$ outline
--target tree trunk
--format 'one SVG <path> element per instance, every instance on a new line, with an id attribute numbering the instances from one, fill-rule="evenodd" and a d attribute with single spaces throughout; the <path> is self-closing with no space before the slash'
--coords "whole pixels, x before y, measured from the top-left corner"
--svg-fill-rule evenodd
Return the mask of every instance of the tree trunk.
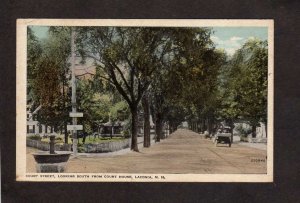
<path id="1" fill-rule="evenodd" d="M 65 144 L 68 144 L 68 137 L 67 126 L 67 122 L 64 122 L 64 127 L 63 125 L 64 129 L 64 136 L 65 142 L 64 140 Z"/>
<path id="2" fill-rule="evenodd" d="M 160 114 L 157 114 L 156 117 L 155 129 L 156 135 L 156 142 L 160 142 L 160 140 L 162 137 L 162 118 Z"/>
<path id="3" fill-rule="evenodd" d="M 150 113 L 149 109 L 150 110 L 148 98 L 147 94 L 146 93 L 142 99 L 142 103 L 144 112 L 144 141 L 143 146 L 146 147 L 150 147 L 151 143 L 150 134 Z"/>
<path id="4" fill-rule="evenodd" d="M 132 119 L 131 134 L 132 132 L 131 143 L 131 150 L 138 152 L 139 152 L 138 147 L 137 141 L 138 127 L 138 112 L 136 106 L 135 108 L 131 108 Z"/>
<path id="5" fill-rule="evenodd" d="M 209 135 L 211 135 L 212 131 L 212 120 L 209 116 L 207 119 L 208 131 Z"/>
<path id="6" fill-rule="evenodd" d="M 173 122 L 172 127 L 172 133 L 176 131 L 177 130 L 177 126 L 180 125 L 175 122 Z"/>
<path id="7" fill-rule="evenodd" d="M 170 135 L 173 131 L 173 122 L 171 121 L 169 121 L 169 133 Z"/>
<path id="8" fill-rule="evenodd" d="M 232 119 L 229 119 L 229 123 L 228 124 L 230 127 L 231 139 L 231 143 L 233 143 L 233 135 L 234 123 Z"/>
<path id="9" fill-rule="evenodd" d="M 164 133 L 165 134 L 165 138 L 168 138 L 169 134 L 169 127 L 170 129 L 169 124 L 168 122 L 165 126 Z"/>
<path id="10" fill-rule="evenodd" d="M 201 132 L 204 133 L 205 129 L 205 119 L 201 119 Z"/>
<path id="11" fill-rule="evenodd" d="M 170 121 L 169 124 L 169 134 L 171 134 L 176 131 L 176 122 L 172 121 Z"/>
<path id="12" fill-rule="evenodd" d="M 62 95 L 63 95 L 62 98 L 63 98 L 62 100 L 63 104 L 62 106 L 65 111 L 66 108 L 66 103 L 65 98 L 66 100 L 65 95 L 66 97 L 65 86 L 65 81 L 64 76 L 65 78 L 65 69 L 62 70 L 64 70 L 62 80 L 62 92 L 63 90 Z M 68 144 L 68 138 L 67 125 L 67 121 L 65 120 L 63 124 L 64 134 L 64 140 L 65 144 Z M 66 119 L 65 117 L 64 119 Z"/>
<path id="13" fill-rule="evenodd" d="M 254 123 L 252 126 L 252 137 L 255 138 L 256 138 L 256 125 Z"/>
<path id="14" fill-rule="evenodd" d="M 165 126 L 162 119 L 161 121 L 161 134 L 160 138 L 163 139 L 167 138 L 166 137 L 165 130 Z"/>
<path id="15" fill-rule="evenodd" d="M 112 122 L 111 124 L 110 135 L 110 139 L 114 138 L 113 137 L 113 130 L 114 126 Z"/>
<path id="16" fill-rule="evenodd" d="M 166 139 L 166 126 L 163 122 L 162 126 L 162 130 L 161 139 Z"/>
<path id="17" fill-rule="evenodd" d="M 266 122 L 265 125 L 266 139 L 268 136 L 268 127 Z"/>

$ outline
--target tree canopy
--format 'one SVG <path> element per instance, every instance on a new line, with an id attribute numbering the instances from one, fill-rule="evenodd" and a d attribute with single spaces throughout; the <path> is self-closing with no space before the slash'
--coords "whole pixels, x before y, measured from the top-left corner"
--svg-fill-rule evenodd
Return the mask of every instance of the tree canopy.
<path id="1" fill-rule="evenodd" d="M 40 105 L 42 106 L 41 110 L 38 113 L 39 121 L 45 124 L 52 125 L 56 127 L 62 125 L 64 120 L 67 119 L 66 114 L 66 103 L 69 101 L 66 93 L 67 87 L 69 67 L 68 58 L 70 54 L 70 45 L 69 47 L 70 39 L 68 29 L 61 27 L 59 32 L 50 32 L 50 35 L 48 39 L 44 41 L 38 41 L 34 36 L 30 28 L 28 30 L 28 79 L 31 89 L 31 99 L 34 101 L 32 107 L 33 109 Z"/>
<path id="2" fill-rule="evenodd" d="M 267 90 L 268 56 L 267 42 L 254 39 L 246 42 L 233 56 L 229 61 L 225 69 L 223 78 L 224 82 L 222 87 L 221 87 L 223 95 L 221 114 L 224 118 L 240 119 L 247 121 L 253 126 L 253 130 L 254 130 L 260 121 L 266 123 L 267 119 Z M 253 131 L 253 135 L 255 136 L 255 132 Z"/>
<path id="3" fill-rule="evenodd" d="M 120 120 L 130 120 L 132 139 L 131 146 L 132 150 L 137 151 L 138 115 L 142 108 L 147 114 L 151 113 L 156 127 L 157 139 L 163 138 L 162 133 L 163 124 L 167 124 L 174 130 L 183 121 L 207 123 L 207 128 L 212 134 L 214 125 L 223 120 L 232 122 L 239 119 L 245 120 L 254 127 L 267 120 L 267 92 L 268 48 L 267 42 L 256 39 L 247 41 L 231 58 L 222 51 L 217 49 L 211 39 L 212 30 L 208 28 L 178 28 L 156 27 L 76 27 L 76 57 L 81 59 L 80 63 L 84 66 L 89 62 L 96 69 L 91 78 L 87 80 L 77 77 L 77 94 L 78 110 L 84 112 L 84 117 L 78 120 L 87 127 L 87 131 L 92 132 L 94 127 L 101 123 Z M 69 83 L 70 78 L 71 32 L 70 27 L 49 27 L 49 37 L 42 42 L 37 39 L 29 27 L 28 32 L 28 56 L 27 60 L 28 68 L 28 94 L 33 103 L 35 108 L 41 104 L 43 108 L 38 113 L 39 121 L 46 124 L 57 126 L 65 126 L 69 120 L 68 113 L 71 109 Z M 144 120 L 149 120 L 149 116 L 145 116 Z"/>

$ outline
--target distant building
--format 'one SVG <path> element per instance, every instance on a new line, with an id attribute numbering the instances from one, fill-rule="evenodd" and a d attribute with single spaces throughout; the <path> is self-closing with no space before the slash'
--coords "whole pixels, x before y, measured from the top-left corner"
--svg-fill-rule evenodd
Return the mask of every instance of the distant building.
<path id="1" fill-rule="evenodd" d="M 41 107 L 39 107 L 33 112 L 30 111 L 31 106 L 30 102 L 28 102 L 26 111 L 27 117 L 27 135 L 33 135 L 38 134 L 43 135 L 46 133 L 52 133 L 54 132 L 53 127 L 49 126 L 47 126 L 38 122 L 34 116 Z M 87 80 L 91 79 L 96 72 L 96 68 L 93 64 L 93 60 L 87 60 L 87 64 L 80 64 L 80 59 L 79 57 L 76 61 L 75 72 L 75 76 L 80 79 Z"/>
<path id="2" fill-rule="evenodd" d="M 256 137 L 259 138 L 266 138 L 267 136 L 266 125 L 264 123 L 260 122 L 260 126 L 256 128 Z"/>
<path id="3" fill-rule="evenodd" d="M 30 105 L 27 105 L 26 113 L 27 115 L 27 135 L 36 134 L 39 129 L 38 130 L 39 125 L 38 127 L 38 121 L 34 121 L 33 119 L 33 115 L 31 111 L 30 110 Z"/>
<path id="4" fill-rule="evenodd" d="M 188 128 L 188 123 L 189 122 L 185 121 L 183 122 L 182 123 L 182 127 L 184 128 Z"/>
<path id="5" fill-rule="evenodd" d="M 27 105 L 26 113 L 27 115 L 27 135 L 31 135 L 40 134 L 42 135 L 46 133 L 53 133 L 53 128 L 49 126 L 46 127 L 46 125 L 40 124 L 35 118 L 35 116 L 34 116 L 41 107 L 39 107 L 33 112 L 30 111 L 30 109 L 31 105 Z"/>
<path id="6" fill-rule="evenodd" d="M 267 136 L 266 129 L 266 125 L 264 123 L 260 122 L 260 125 L 256 127 L 256 138 L 266 138 Z M 234 123 L 235 127 L 234 126 L 233 133 L 234 135 L 238 135 L 239 133 L 237 129 L 237 126 L 241 125 L 244 129 L 251 129 L 251 127 L 248 123 L 244 122 L 238 122 Z"/>

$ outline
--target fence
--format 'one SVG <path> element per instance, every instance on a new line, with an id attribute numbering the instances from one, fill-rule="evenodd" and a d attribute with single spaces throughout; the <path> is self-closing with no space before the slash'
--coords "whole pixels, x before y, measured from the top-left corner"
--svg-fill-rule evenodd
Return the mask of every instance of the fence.
<path id="1" fill-rule="evenodd" d="M 26 139 L 26 144 L 27 146 L 39 149 L 43 151 L 49 151 L 50 149 L 49 143 L 40 141 L 38 140 Z M 55 145 L 55 151 L 71 151 L 71 144 L 64 144 L 62 145 Z"/>
<path id="2" fill-rule="evenodd" d="M 249 137 L 248 140 L 248 142 L 253 143 L 267 143 L 267 138 L 253 138 Z"/>
<path id="3" fill-rule="evenodd" d="M 83 148 L 85 153 L 104 153 L 118 151 L 123 149 L 128 148 L 131 146 L 131 138 L 130 138 L 119 141 L 114 141 L 101 143 L 89 144 L 83 144 Z M 36 140 L 26 139 L 26 145 L 30 147 L 36 148 L 45 151 L 49 151 L 50 145 L 49 147 L 49 143 L 43 142 Z M 65 144 L 63 145 L 55 145 L 55 151 L 71 151 L 72 144 Z M 143 137 L 138 137 L 137 142 L 139 143 L 137 144 L 143 143 Z M 154 135 L 151 135 L 151 140 L 154 139 Z"/>
<path id="4" fill-rule="evenodd" d="M 104 153 L 117 151 L 128 148 L 131 146 L 131 138 L 130 138 L 123 140 L 119 141 L 109 142 L 94 144 L 85 144 L 83 145 L 84 149 L 84 152 L 89 153 Z M 143 143 L 144 138 L 143 137 L 139 137 L 138 136 L 137 141 L 138 144 Z M 152 135 L 151 134 L 150 139 L 154 139 L 154 135 Z"/>

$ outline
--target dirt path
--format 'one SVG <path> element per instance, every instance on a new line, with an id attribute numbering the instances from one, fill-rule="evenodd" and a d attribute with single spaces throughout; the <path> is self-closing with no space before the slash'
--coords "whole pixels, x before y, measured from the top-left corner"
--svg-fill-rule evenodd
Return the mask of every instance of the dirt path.
<path id="1" fill-rule="evenodd" d="M 257 162 L 256 160 L 265 160 L 266 156 L 266 151 L 247 147 L 234 143 L 230 149 L 227 145 L 215 147 L 211 140 L 204 139 L 198 134 L 188 130 L 180 129 L 174 133 L 167 139 L 153 145 L 149 148 L 142 148 L 140 145 L 140 153 L 128 151 L 119 154 L 95 155 L 83 155 L 69 160 L 66 172 L 105 173 L 189 173 L 200 174 L 211 173 L 215 174 L 244 173 L 266 173 L 266 161 L 261 161 Z M 34 172 L 34 161 L 30 154 L 27 158 L 27 172 Z M 27 154 L 31 153 L 32 149 L 29 148 Z"/>

